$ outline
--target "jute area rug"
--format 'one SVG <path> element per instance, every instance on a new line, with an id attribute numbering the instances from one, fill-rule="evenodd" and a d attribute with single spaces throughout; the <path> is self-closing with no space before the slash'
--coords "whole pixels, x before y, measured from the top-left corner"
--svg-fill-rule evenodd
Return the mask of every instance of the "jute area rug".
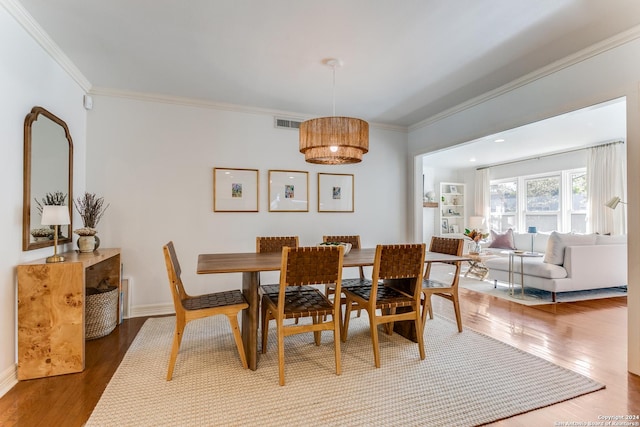
<path id="1" fill-rule="evenodd" d="M 602 384 L 468 329 L 459 334 L 454 323 L 441 318 L 428 321 L 425 333 L 426 360 L 420 361 L 417 345 L 398 335 L 380 334 L 381 368 L 375 369 L 367 316 L 352 320 L 347 343 L 342 344 L 342 376 L 335 375 L 332 334 L 324 333 L 321 347 L 314 346 L 312 334 L 299 334 L 285 339 L 286 386 L 278 386 L 277 350 L 275 336 L 271 334 L 267 354 L 260 356 L 258 371 L 244 370 L 241 366 L 226 318 L 222 316 L 194 321 L 187 325 L 172 381 L 165 380 L 175 317 L 151 318 L 145 323 L 107 387 L 86 425 L 91 426 L 344 426 L 475 426 L 527 412 L 604 388 Z"/>

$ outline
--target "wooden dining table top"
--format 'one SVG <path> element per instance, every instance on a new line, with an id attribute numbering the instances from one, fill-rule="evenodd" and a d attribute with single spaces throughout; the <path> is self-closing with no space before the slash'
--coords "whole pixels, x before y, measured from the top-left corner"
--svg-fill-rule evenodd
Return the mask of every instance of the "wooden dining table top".
<path id="1" fill-rule="evenodd" d="M 198 255 L 197 270 L 198 274 L 232 273 L 240 272 L 280 271 L 281 266 L 281 258 L 282 256 L 280 252 L 263 253 L 251 252 L 244 252 L 242 253 L 224 253 L 202 254 Z M 360 249 L 351 249 L 349 253 L 343 258 L 343 267 L 373 266 L 376 248 L 362 248 Z M 458 256 L 426 251 L 425 256 L 425 262 L 442 262 L 465 261 L 471 259 L 466 256 Z"/>

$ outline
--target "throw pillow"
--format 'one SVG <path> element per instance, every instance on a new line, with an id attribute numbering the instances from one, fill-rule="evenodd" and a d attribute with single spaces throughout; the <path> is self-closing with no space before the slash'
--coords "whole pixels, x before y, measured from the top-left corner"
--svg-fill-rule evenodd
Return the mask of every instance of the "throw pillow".
<path id="1" fill-rule="evenodd" d="M 568 233 L 564 234 L 553 231 L 549 237 L 547 244 L 547 248 L 545 252 L 544 262 L 557 265 L 563 265 L 564 261 L 565 246 L 592 245 L 596 243 L 596 235 L 590 234 L 585 235 Z"/>
<path id="2" fill-rule="evenodd" d="M 516 249 L 514 242 L 513 231 L 510 227 L 506 232 L 501 234 L 494 231 L 490 229 L 491 241 L 489 248 L 496 248 L 513 250 Z"/>

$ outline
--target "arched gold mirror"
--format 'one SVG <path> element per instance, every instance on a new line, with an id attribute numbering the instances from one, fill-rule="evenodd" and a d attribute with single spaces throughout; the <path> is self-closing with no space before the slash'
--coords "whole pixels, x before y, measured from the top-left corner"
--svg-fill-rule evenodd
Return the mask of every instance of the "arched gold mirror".
<path id="1" fill-rule="evenodd" d="M 35 106 L 25 118 L 24 129 L 23 233 L 22 246 L 25 251 L 54 245 L 53 232 L 52 226 L 41 226 L 41 210 L 43 205 L 50 204 L 60 204 L 68 206 L 71 219 L 72 217 L 73 193 L 72 195 L 73 145 L 69 130 L 65 122 L 42 107 Z M 59 226 L 58 243 L 67 243 L 72 241 L 72 224 Z"/>

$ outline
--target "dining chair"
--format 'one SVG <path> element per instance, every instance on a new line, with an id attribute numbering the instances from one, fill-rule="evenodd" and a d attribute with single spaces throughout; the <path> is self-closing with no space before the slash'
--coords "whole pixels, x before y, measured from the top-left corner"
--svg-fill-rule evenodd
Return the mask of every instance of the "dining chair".
<path id="1" fill-rule="evenodd" d="M 380 354 L 378 338 L 378 324 L 388 325 L 387 331 L 391 335 L 394 321 L 413 321 L 421 359 L 425 359 L 425 353 L 423 339 L 423 327 L 420 312 L 421 287 L 426 244 L 377 245 L 374 262 L 371 286 L 352 287 L 343 289 L 346 299 L 346 310 L 341 338 L 344 343 L 347 338 L 351 311 L 355 306 L 364 309 L 368 312 L 375 367 L 380 368 Z"/>
<path id="2" fill-rule="evenodd" d="M 283 247 L 290 247 L 297 248 L 299 245 L 299 240 L 298 236 L 258 236 L 256 239 L 256 253 L 275 253 L 273 252 L 281 253 Z M 260 286 L 260 291 L 262 294 L 267 293 L 277 293 L 279 288 L 278 284 L 267 284 Z M 262 276 L 262 271 L 259 275 Z"/>
<path id="3" fill-rule="evenodd" d="M 260 236 L 256 238 L 256 253 L 271 253 L 276 252 L 281 253 L 283 247 L 299 248 L 299 240 L 298 236 Z M 260 286 L 260 295 L 269 294 L 278 294 L 279 290 L 279 284 L 266 284 Z M 307 285 L 301 288 L 290 289 L 287 291 L 298 291 L 302 290 L 307 291 L 312 291 L 316 289 Z M 299 320 L 295 318 L 295 323 L 297 324 Z M 262 276 L 262 271 L 259 275 Z"/>
<path id="4" fill-rule="evenodd" d="M 434 295 L 445 298 L 453 302 L 454 309 L 457 323 L 458 331 L 462 333 L 462 324 L 459 301 L 458 290 L 459 277 L 462 261 L 453 261 L 444 263 L 454 266 L 455 270 L 452 275 L 451 281 L 434 280 L 430 277 L 431 273 L 432 262 L 427 262 L 422 285 L 422 293 L 424 296 L 422 302 L 423 307 L 422 312 L 422 322 L 424 328 L 428 311 L 429 317 L 433 320 L 433 313 L 431 301 L 431 296 Z M 430 243 L 429 251 L 438 253 L 461 256 L 464 248 L 464 240 L 462 239 L 437 237 L 433 236 Z"/>
<path id="5" fill-rule="evenodd" d="M 323 242 L 335 242 L 350 243 L 353 250 L 354 249 L 361 249 L 360 236 L 358 235 L 344 235 L 340 236 L 336 235 L 325 235 L 323 238 Z M 372 281 L 365 279 L 364 270 L 362 266 L 359 266 L 359 278 L 343 279 L 342 282 L 342 289 L 354 286 L 370 286 Z M 325 295 L 328 297 L 335 294 L 335 288 L 331 285 L 325 285 Z M 361 313 L 361 309 L 357 309 L 357 316 L 360 317 Z M 341 298 L 341 303 L 345 305 L 345 298 Z"/>
<path id="6" fill-rule="evenodd" d="M 330 301 L 322 292 L 315 288 L 311 291 L 290 292 L 291 287 L 302 287 L 311 284 L 334 284 L 336 292 L 340 292 L 344 249 L 341 245 L 330 247 L 284 247 L 282 251 L 280 281 L 278 294 L 264 294 L 262 298 L 262 354 L 266 353 L 267 348 L 269 320 L 275 320 L 278 340 L 279 384 L 285 386 L 284 355 L 284 337 L 313 331 L 316 347 L 321 344 L 321 330 L 333 330 L 336 374 L 341 375 L 340 342 L 340 316 L 335 314 L 341 309 L 339 300 Z M 285 324 L 284 319 L 299 319 L 311 317 L 311 323 Z"/>
<path id="7" fill-rule="evenodd" d="M 163 248 L 164 255 L 176 316 L 176 323 L 167 376 L 167 381 L 172 379 L 175 364 L 186 324 L 193 320 L 222 314 L 227 316 L 229 320 L 238 352 L 241 360 L 242 365 L 246 370 L 248 366 L 237 317 L 241 310 L 247 309 L 249 305 L 240 291 L 236 290 L 192 296 L 186 293 L 181 277 L 181 268 L 177 258 L 173 242 L 169 241 Z"/>

